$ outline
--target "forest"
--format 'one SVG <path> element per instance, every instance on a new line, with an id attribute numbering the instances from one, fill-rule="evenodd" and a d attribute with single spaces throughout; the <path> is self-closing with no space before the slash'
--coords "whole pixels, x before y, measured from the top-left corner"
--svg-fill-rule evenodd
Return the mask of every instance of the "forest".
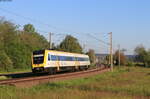
<path id="1" fill-rule="evenodd" d="M 47 39 L 42 35 L 36 31 L 35 27 L 31 24 L 25 24 L 23 27 L 23 29 L 20 29 L 19 25 L 17 25 L 9 21 L 4 18 L 1 18 L 0 21 L 0 70 L 11 71 L 9 70 L 16 69 L 23 69 L 30 68 L 31 66 L 31 58 L 32 52 L 36 50 L 49 49 L 49 43 Z M 56 47 L 54 43 L 52 43 L 52 49 L 55 50 L 78 53 L 83 53 L 82 47 L 76 38 L 70 35 L 66 35 L 65 39 L 62 39 L 62 43 L 61 41 Z"/>
<path id="2" fill-rule="evenodd" d="M 48 48 L 49 45 L 48 42 L 43 36 L 36 32 L 36 31 L 33 25 L 32 24 L 28 24 L 24 25 L 23 30 L 20 30 L 18 25 L 15 24 L 11 22 L 6 20 L 3 18 L 1 18 L 0 21 L 0 69 L 2 70 L 6 70 L 8 71 L 12 69 L 21 68 L 29 68 L 30 65 L 31 67 L 31 57 L 32 51 L 42 49 Z"/>

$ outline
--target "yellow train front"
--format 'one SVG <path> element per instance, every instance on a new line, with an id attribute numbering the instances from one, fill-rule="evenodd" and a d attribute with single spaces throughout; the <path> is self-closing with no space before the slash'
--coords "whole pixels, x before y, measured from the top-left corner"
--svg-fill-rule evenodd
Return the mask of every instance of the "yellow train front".
<path id="1" fill-rule="evenodd" d="M 38 51 L 34 51 L 32 57 L 32 71 L 33 73 L 44 72 L 50 72 L 48 73 L 53 74 L 57 72 L 58 71 L 69 71 L 84 70 L 88 69 L 90 64 L 89 57 L 88 55 L 82 54 L 72 53 L 59 51 L 49 50 L 40 50 Z"/>

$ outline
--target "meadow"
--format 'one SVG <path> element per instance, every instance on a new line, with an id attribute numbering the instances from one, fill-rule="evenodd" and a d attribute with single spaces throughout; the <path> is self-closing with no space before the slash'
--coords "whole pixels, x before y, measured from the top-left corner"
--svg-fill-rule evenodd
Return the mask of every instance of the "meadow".
<path id="1" fill-rule="evenodd" d="M 17 73 L 28 72 L 32 72 L 31 69 L 32 68 L 27 68 L 25 69 L 13 69 L 9 71 L 0 70 L 0 74 L 6 74 Z"/>
<path id="2" fill-rule="evenodd" d="M 119 67 L 121 68 L 116 68 L 115 67 L 114 72 L 108 72 L 90 77 L 74 79 L 72 80 L 67 80 L 56 82 L 38 85 L 30 88 L 17 88 L 13 86 L 0 86 L 0 99 L 150 99 L 150 68 L 136 67 Z"/>
<path id="3" fill-rule="evenodd" d="M 13 69 L 10 71 L 8 71 L 0 70 L 0 75 L 3 74 L 1 75 L 5 74 L 9 74 L 20 73 L 28 72 L 32 72 L 30 68 L 26 69 Z M 11 79 L 11 77 L 4 76 L 0 76 L 0 80 Z"/>

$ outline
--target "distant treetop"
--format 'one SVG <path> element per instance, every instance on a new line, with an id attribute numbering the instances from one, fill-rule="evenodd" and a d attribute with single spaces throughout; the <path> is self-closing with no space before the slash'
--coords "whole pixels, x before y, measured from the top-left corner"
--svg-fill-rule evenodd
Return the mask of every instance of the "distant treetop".
<path id="1" fill-rule="evenodd" d="M 35 29 L 33 25 L 31 24 L 28 24 L 24 25 L 24 26 L 23 30 L 30 33 L 34 33 L 35 31 Z"/>

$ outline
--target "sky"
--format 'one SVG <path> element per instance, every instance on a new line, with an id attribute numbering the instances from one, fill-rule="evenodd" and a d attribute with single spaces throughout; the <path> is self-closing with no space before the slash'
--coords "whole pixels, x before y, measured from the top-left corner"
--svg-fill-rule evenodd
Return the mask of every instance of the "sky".
<path id="1" fill-rule="evenodd" d="M 0 16 L 2 16 L 16 24 L 18 24 L 21 26 L 30 23 L 34 25 L 38 32 L 43 35 L 48 39 L 48 31 L 53 33 L 52 39 L 54 43 L 58 44 L 65 36 L 65 34 L 70 34 L 74 36 L 79 39 L 79 41 L 86 52 L 89 49 L 94 49 L 98 53 L 108 53 L 108 45 L 102 43 L 98 40 L 102 40 L 109 43 L 109 37 L 108 33 L 111 32 L 113 33 L 113 43 L 114 51 L 117 50 L 118 45 L 127 50 L 125 54 L 134 54 L 134 48 L 142 43 L 146 48 L 150 48 L 150 5 L 150 0 L 0 0 Z M 86 34 L 89 33 L 90 35 Z"/>

